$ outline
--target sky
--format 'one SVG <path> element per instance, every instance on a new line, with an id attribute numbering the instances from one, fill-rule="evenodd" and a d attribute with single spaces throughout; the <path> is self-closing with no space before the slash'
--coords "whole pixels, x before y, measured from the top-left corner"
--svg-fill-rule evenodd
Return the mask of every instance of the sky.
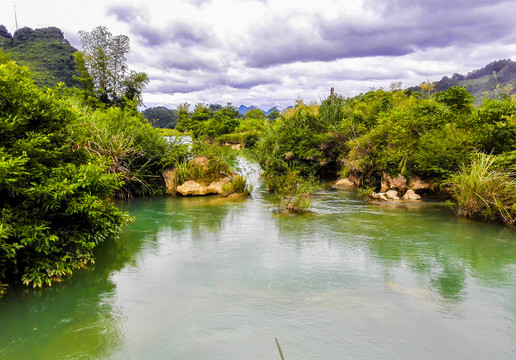
<path id="1" fill-rule="evenodd" d="M 389 89 L 392 83 L 401 82 L 401 88 L 417 85 L 424 81 L 435 81 L 455 73 L 465 74 L 496 60 L 510 58 L 516 62 L 516 0 L 175 0 L 117 1 L 95 0 L 82 1 L 58 0 L 0 0 L 0 21 L 12 34 L 16 29 L 14 11 L 15 7 L 18 27 L 39 28 L 53 26 L 60 28 L 73 46 L 80 49 L 79 30 L 91 31 L 98 26 L 106 26 L 113 35 L 129 35 L 131 46 L 128 63 L 130 69 L 147 73 L 151 80 L 143 96 L 145 106 L 165 106 L 173 109 L 182 103 L 210 103 L 257 106 L 265 110 L 273 106 L 283 108 L 301 100 L 306 103 L 319 102 L 329 95 L 330 89 L 348 98 L 375 88 Z"/>

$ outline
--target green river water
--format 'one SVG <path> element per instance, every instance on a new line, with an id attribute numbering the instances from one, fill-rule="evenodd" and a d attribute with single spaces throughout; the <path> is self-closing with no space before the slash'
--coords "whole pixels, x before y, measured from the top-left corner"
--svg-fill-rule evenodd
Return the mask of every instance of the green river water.
<path id="1" fill-rule="evenodd" d="M 338 191 L 328 188 L 316 197 L 310 214 L 298 216 L 281 215 L 274 212 L 272 200 L 253 174 L 255 186 L 251 199 L 228 201 L 217 197 L 140 199 L 119 204 L 137 219 L 124 230 L 119 241 L 106 242 L 98 248 L 97 265 L 54 287 L 35 291 L 14 289 L 0 303 L 0 359 L 280 359 L 274 338 L 278 337 L 285 359 L 516 359 L 516 231 L 498 224 L 488 224 L 457 218 L 449 207 L 440 202 L 422 202 L 393 206 L 365 204 L 353 191 Z"/>

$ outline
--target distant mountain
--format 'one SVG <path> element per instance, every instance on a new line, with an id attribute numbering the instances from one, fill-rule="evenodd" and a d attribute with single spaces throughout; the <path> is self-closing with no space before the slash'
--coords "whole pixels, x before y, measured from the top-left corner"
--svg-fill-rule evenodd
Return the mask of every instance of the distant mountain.
<path id="1" fill-rule="evenodd" d="M 512 94 L 516 94 L 516 63 L 509 59 L 494 61 L 480 69 L 472 71 L 465 75 L 455 73 L 451 77 L 445 76 L 440 80 L 432 83 L 434 87 L 432 91 L 434 93 L 444 91 L 453 86 L 465 86 L 470 93 L 476 97 L 476 102 L 479 103 L 485 95 L 490 98 L 497 94 L 502 92 Z M 414 91 L 421 91 L 421 86 L 415 86 L 408 89 Z"/>
<path id="2" fill-rule="evenodd" d="M 243 105 L 239 105 L 241 106 L 238 109 L 238 111 L 241 116 L 245 115 L 248 111 L 255 109 L 257 109 L 259 108 L 255 106 L 251 106 L 247 107 Z"/>
<path id="3" fill-rule="evenodd" d="M 3 48 L 5 52 L 9 53 L 12 59 L 20 65 L 26 65 L 31 71 L 35 81 L 38 85 L 52 87 L 61 82 L 68 86 L 75 86 L 79 83 L 73 79 L 73 75 L 79 75 L 74 61 L 73 54 L 77 49 L 70 45 L 60 29 L 53 27 L 43 28 L 34 30 L 27 27 L 21 28 L 11 35 L 3 25 L 0 25 L 0 48 Z"/>
<path id="4" fill-rule="evenodd" d="M 245 115 L 248 111 L 255 109 L 260 109 L 257 107 L 252 105 L 252 106 L 247 107 L 243 105 L 239 105 L 241 106 L 238 109 L 238 111 L 241 116 Z M 267 116 L 269 115 L 276 109 L 281 112 L 286 110 L 292 108 L 292 106 L 289 106 L 284 109 L 282 109 L 276 106 L 272 107 L 268 110 L 263 113 Z"/>

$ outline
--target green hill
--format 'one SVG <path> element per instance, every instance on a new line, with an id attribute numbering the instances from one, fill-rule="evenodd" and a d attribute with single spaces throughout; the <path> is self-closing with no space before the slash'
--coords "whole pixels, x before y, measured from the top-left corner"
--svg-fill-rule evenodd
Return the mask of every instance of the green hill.
<path id="1" fill-rule="evenodd" d="M 432 93 L 446 90 L 454 86 L 465 86 L 468 91 L 476 97 L 476 103 L 480 103 L 484 96 L 492 98 L 502 93 L 511 95 L 516 93 L 516 63 L 508 59 L 494 61 L 480 69 L 472 71 L 465 75 L 455 73 L 451 77 L 445 76 L 440 80 L 432 83 L 433 87 Z M 421 86 L 415 86 L 408 89 L 414 91 L 421 91 Z"/>
<path id="2" fill-rule="evenodd" d="M 61 82 L 68 86 L 75 86 L 79 84 L 72 77 L 79 74 L 73 57 L 73 53 L 77 51 L 64 37 L 60 29 L 53 27 L 43 28 L 34 30 L 27 27 L 21 28 L 11 35 L 3 25 L 0 25 L 0 47 L 4 49 L 19 65 L 27 65 L 32 72 L 36 83 L 40 86 L 52 87 Z"/>

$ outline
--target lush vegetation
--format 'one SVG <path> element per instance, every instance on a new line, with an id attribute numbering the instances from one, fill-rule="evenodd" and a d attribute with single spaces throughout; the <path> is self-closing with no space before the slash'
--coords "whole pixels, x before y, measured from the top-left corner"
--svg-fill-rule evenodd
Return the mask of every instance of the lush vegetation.
<path id="1" fill-rule="evenodd" d="M 99 102 L 85 99 L 83 90 L 59 87 L 43 90 L 34 83 L 27 68 L 18 66 L 4 54 L 0 53 L 0 194 L 2 200 L 0 211 L 0 284 L 49 285 L 94 262 L 93 249 L 106 238 L 117 237 L 121 227 L 131 219 L 116 207 L 110 199 L 148 194 L 163 194 L 165 190 L 162 172 L 187 156 L 186 147 L 165 141 L 158 129 L 153 128 L 136 108 L 136 103 L 127 99 L 123 107 L 106 106 Z"/>
<path id="2" fill-rule="evenodd" d="M 142 92 L 149 81 L 147 74 L 128 69 L 126 56 L 130 50 L 130 41 L 128 37 L 124 35 L 113 36 L 106 27 L 99 26 L 90 32 L 84 31 L 79 32 L 83 49 L 79 56 L 76 57 L 77 63 L 84 67 L 87 72 L 81 70 L 81 75 L 80 82 L 88 85 L 85 90 L 90 90 L 96 99 L 102 103 L 110 105 L 125 106 L 128 100 L 136 102 L 139 105 L 142 101 Z"/>
<path id="3" fill-rule="evenodd" d="M 178 115 L 178 111 L 169 109 L 163 106 L 154 107 L 148 108 L 143 111 L 143 114 L 148 121 L 155 127 L 160 128 L 167 128 L 174 129 L 177 123 Z"/>
<path id="4" fill-rule="evenodd" d="M 403 176 L 406 180 L 421 179 L 437 184 L 432 192 L 455 196 L 459 204 L 459 213 L 490 220 L 500 220 L 513 224 L 514 197 L 505 196 L 513 186 L 516 142 L 516 102 L 505 94 L 493 99 L 485 99 L 479 107 L 474 107 L 472 95 L 462 87 L 454 87 L 430 97 L 398 89 L 389 91 L 375 90 L 347 100 L 333 93 L 319 105 L 298 103 L 295 108 L 283 113 L 280 119 L 266 126 L 255 149 L 255 153 L 264 171 L 264 176 L 272 190 L 280 189 L 279 184 L 289 184 L 287 180 L 299 175 L 303 179 L 349 177 L 360 187 L 380 190 L 382 178 Z M 455 175 L 466 172 L 478 152 L 488 157 L 499 154 L 497 178 L 502 185 L 496 189 L 507 189 L 500 193 L 500 201 L 488 200 L 479 194 L 485 201 L 498 204 L 497 217 L 486 211 L 464 211 L 461 198 L 466 193 L 457 190 L 463 180 Z M 296 189 L 303 189 L 303 181 L 298 179 Z"/>
<path id="5" fill-rule="evenodd" d="M 79 112 L 49 92 L 43 92 L 31 81 L 26 68 L 21 68 L 9 61 L 0 65 L 0 125 L 2 129 L 0 139 L 0 193 L 3 200 L 0 211 L 1 222 L 0 233 L 0 282 L 14 283 L 19 281 L 36 286 L 47 284 L 93 262 L 92 249 L 99 243 L 110 236 L 117 236 L 121 226 L 130 219 L 121 212 L 108 200 L 121 185 L 119 176 L 108 171 L 111 164 L 107 158 L 90 156 L 87 151 L 76 144 L 73 134 L 73 122 L 80 116 Z"/>
<path id="6" fill-rule="evenodd" d="M 456 73 L 451 76 L 444 76 L 441 80 L 431 83 L 425 83 L 420 86 L 412 87 L 408 90 L 417 92 L 426 91 L 434 94 L 438 92 L 445 91 L 454 86 L 466 87 L 471 94 L 475 96 L 477 105 L 481 103 L 482 99 L 485 97 L 492 99 L 497 98 L 500 94 L 505 93 L 512 95 L 516 93 L 516 63 L 509 59 L 500 60 L 494 61 L 482 68 L 472 71 L 465 75 Z"/>
<path id="7" fill-rule="evenodd" d="M 59 29 L 52 27 L 33 30 L 33 29 L 25 27 L 18 30 L 12 36 L 3 25 L 0 25 L 0 49 L 4 49 L 18 64 L 28 66 L 32 73 L 35 82 L 40 86 L 53 87 L 62 82 L 67 86 L 76 86 L 80 84 L 75 78 L 79 73 L 73 55 L 77 50 L 64 39 L 63 33 Z"/>
<path id="8" fill-rule="evenodd" d="M 459 214 L 470 217 L 479 218 L 490 220 L 501 221 L 513 226 L 516 222 L 516 174 L 508 172 L 503 167 L 497 166 L 498 156 L 492 156 L 481 153 L 479 153 L 469 166 L 463 165 L 460 171 L 452 176 L 451 180 L 454 198 L 457 199 Z M 513 161 L 515 155 L 512 153 Z"/>
<path id="9" fill-rule="evenodd" d="M 416 92 L 393 86 L 392 90 L 375 90 L 347 99 L 333 93 L 319 104 L 305 104 L 299 101 L 295 107 L 282 112 L 278 119 L 270 120 L 260 109 L 250 109 L 242 119 L 236 115 L 236 109 L 229 104 L 217 109 L 199 103 L 191 113 L 188 104 L 179 106 L 177 130 L 190 132 L 196 139 L 205 138 L 214 143 L 240 143 L 250 150 L 259 162 L 269 189 L 277 195 L 279 208 L 283 211 L 301 212 L 305 211 L 315 190 L 314 180 L 348 177 L 360 188 L 379 191 L 384 178 L 403 178 L 406 182 L 421 181 L 433 184 L 425 192 L 456 197 L 458 203 L 463 192 L 457 191 L 457 174 L 465 172 L 479 152 L 488 156 L 500 155 L 497 162 L 508 180 L 514 177 L 514 152 L 516 148 L 516 101 L 507 94 L 501 93 L 492 99 L 485 98 L 479 106 L 474 106 L 474 97 L 463 87 L 455 86 L 434 94 L 427 90 Z M 469 216 L 512 223 L 509 216 L 488 216 L 486 212 L 466 211 L 459 205 L 459 213 Z M 504 201 L 505 215 L 513 203 L 510 197 Z"/>
<path id="10" fill-rule="evenodd" d="M 138 111 L 142 92 L 148 80 L 146 75 L 128 70 L 125 59 L 130 46 L 127 37 L 113 36 L 104 27 L 81 33 L 85 51 L 73 53 L 72 88 L 62 84 L 44 90 L 37 85 L 56 85 L 52 74 L 36 70 L 34 79 L 27 67 L 19 67 L 6 53 L 0 52 L 0 197 L 0 295 L 7 284 L 49 285 L 94 262 L 92 249 L 106 239 L 115 236 L 131 218 L 116 208 L 110 199 L 166 193 L 163 171 L 174 168 L 175 184 L 190 180 L 208 183 L 224 174 L 234 177 L 230 191 L 250 192 L 244 177 L 234 175 L 235 157 L 218 144 L 239 144 L 248 149 L 263 169 L 263 177 L 276 197 L 280 211 L 303 212 L 308 208 L 319 180 L 346 177 L 368 192 L 380 189 L 385 177 L 430 181 L 436 185 L 427 191 L 453 196 L 460 215 L 514 224 L 516 217 L 516 100 L 498 86 L 495 96 L 484 98 L 479 106 L 474 106 L 474 97 L 463 87 L 453 86 L 444 91 L 432 92 L 432 86 L 426 84 L 419 90 L 375 90 L 347 99 L 333 92 L 319 104 L 298 103 L 280 114 L 273 110 L 267 115 L 257 108 L 247 108 L 244 116 L 232 105 L 198 104 L 190 111 L 190 104 L 181 104 L 175 112 L 161 107 Z M 22 28 L 13 37 L 0 27 L 0 45 L 13 48 L 46 39 L 63 38 L 53 27 L 40 32 Z M 165 140 L 159 126 L 190 134 L 194 140 L 192 148 Z"/>

